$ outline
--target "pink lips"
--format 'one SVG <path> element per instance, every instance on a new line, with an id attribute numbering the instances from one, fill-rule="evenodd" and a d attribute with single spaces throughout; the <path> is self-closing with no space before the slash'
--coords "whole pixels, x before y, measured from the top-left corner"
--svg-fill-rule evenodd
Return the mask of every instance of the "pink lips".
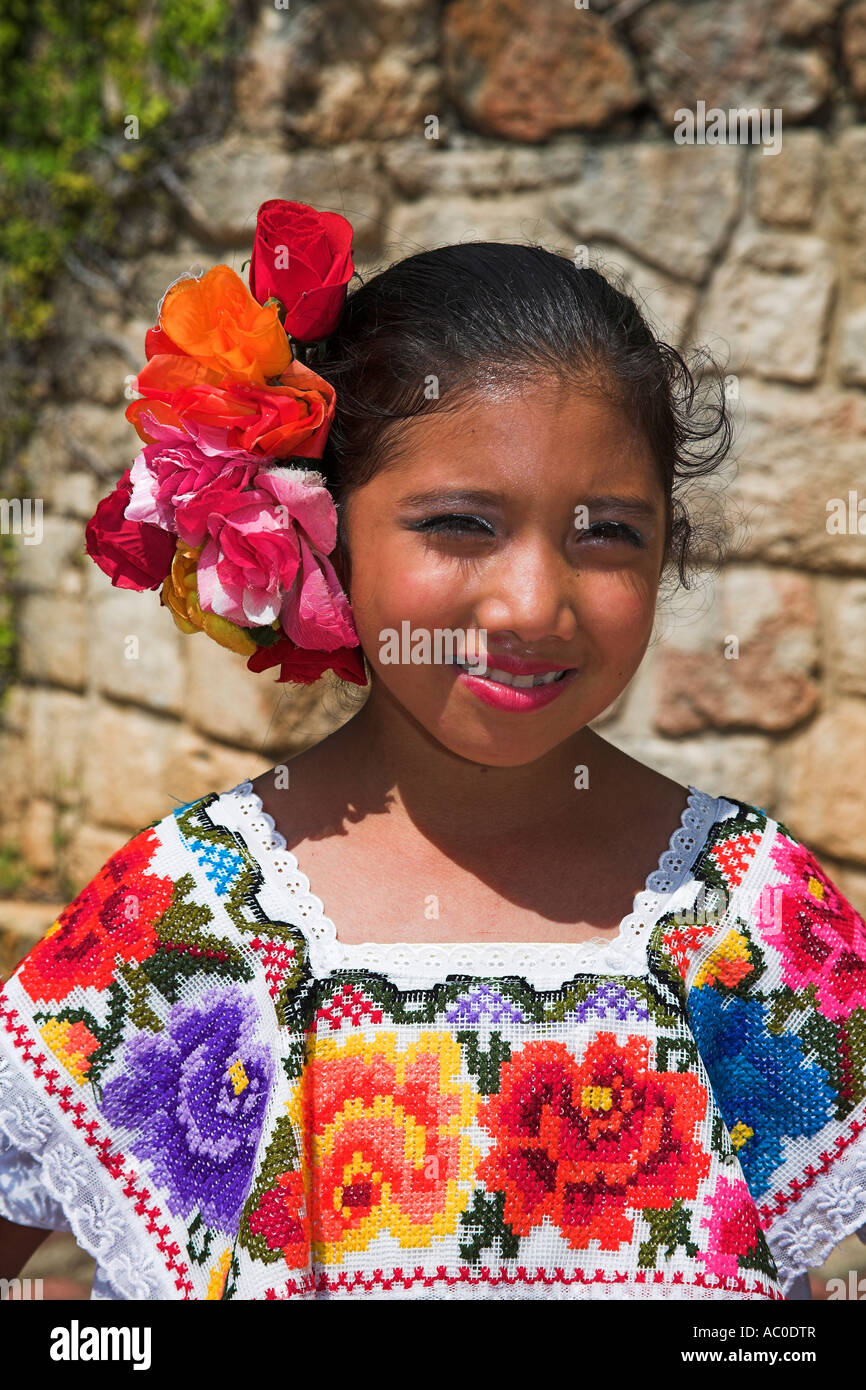
<path id="1" fill-rule="evenodd" d="M 519 688 L 502 685 L 483 676 L 477 676 L 463 670 L 457 670 L 457 678 L 466 688 L 491 707 L 512 712 L 529 711 L 543 707 L 556 699 L 578 673 L 573 669 L 567 669 L 565 674 L 559 681 L 527 688 Z M 509 674 L 522 675 L 535 675 L 565 669 L 550 663 L 536 662 L 519 662 L 504 656 L 495 656 L 487 653 L 487 668 L 502 670 Z"/>

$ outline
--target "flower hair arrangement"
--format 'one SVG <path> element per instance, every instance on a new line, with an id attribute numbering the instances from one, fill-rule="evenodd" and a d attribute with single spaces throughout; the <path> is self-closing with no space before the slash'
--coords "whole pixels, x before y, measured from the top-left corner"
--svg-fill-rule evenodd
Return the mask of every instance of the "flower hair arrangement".
<path id="1" fill-rule="evenodd" d="M 86 526 L 86 551 L 118 588 L 160 590 L 160 600 L 184 634 L 202 631 L 225 648 L 246 655 L 250 671 L 280 666 L 278 681 L 311 684 L 330 668 L 343 679 L 365 686 L 367 678 L 348 599 L 328 558 L 337 543 L 336 507 L 315 462 L 321 460 L 334 412 L 335 389 L 304 363 L 305 346 L 330 335 L 339 321 L 354 268 L 351 254 L 352 226 L 345 218 L 300 203 L 274 199 L 260 206 L 247 286 L 234 270 L 219 264 L 197 278 L 187 273 L 169 286 L 158 307 L 158 323 L 145 334 L 146 363 L 135 380 L 137 395 L 125 412 L 145 445 Z"/>

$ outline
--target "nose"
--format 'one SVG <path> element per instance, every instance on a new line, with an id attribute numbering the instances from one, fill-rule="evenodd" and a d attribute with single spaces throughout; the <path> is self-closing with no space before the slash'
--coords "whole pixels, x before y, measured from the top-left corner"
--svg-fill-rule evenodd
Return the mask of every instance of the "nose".
<path id="1" fill-rule="evenodd" d="M 474 621 L 489 634 L 511 634 L 516 642 L 527 648 L 547 642 L 570 642 L 578 631 L 576 584 L 577 576 L 574 568 L 554 544 L 540 538 L 505 548 L 485 569 L 476 598 Z"/>

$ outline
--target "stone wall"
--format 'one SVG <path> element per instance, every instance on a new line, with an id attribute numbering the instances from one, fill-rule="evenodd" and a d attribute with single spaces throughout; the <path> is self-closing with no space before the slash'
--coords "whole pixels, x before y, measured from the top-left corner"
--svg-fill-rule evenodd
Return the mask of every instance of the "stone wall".
<path id="1" fill-rule="evenodd" d="M 363 277 L 413 250 L 465 239 L 533 240 L 572 256 L 579 247 L 639 296 L 657 330 L 674 345 L 707 344 L 729 377 L 739 436 L 726 494 L 737 525 L 735 552 L 716 580 L 666 605 L 657 637 L 632 685 L 597 723 L 605 735 L 674 778 L 764 805 L 810 845 L 861 911 L 866 907 L 866 535 L 828 531 L 828 503 L 866 484 L 866 0 L 731 0 L 727 4 L 597 3 L 583 11 L 567 0 L 535 0 L 530 12 L 517 0 L 359 0 L 354 5 L 296 2 L 286 11 L 267 6 L 237 73 L 235 119 L 224 137 L 163 174 L 159 195 L 130 210 L 112 275 L 72 276 L 57 288 L 57 337 L 48 345 L 54 380 L 22 459 L 31 495 L 44 501 L 44 541 L 19 547 L 20 670 L 0 727 L 4 796 L 0 808 L 0 974 L 6 971 L 123 840 L 174 805 L 253 775 L 322 736 L 348 716 L 333 694 L 278 685 L 203 636 L 182 637 L 156 597 L 116 590 L 83 552 L 83 525 L 137 453 L 137 437 L 124 418 L 124 380 L 142 365 L 144 337 L 165 287 L 185 269 L 224 262 L 241 271 L 261 200 L 282 196 L 342 212 L 355 226 L 355 262 Z M 782 152 L 766 154 L 760 144 L 678 144 L 673 137 L 677 108 L 755 106 L 783 112 Z"/>

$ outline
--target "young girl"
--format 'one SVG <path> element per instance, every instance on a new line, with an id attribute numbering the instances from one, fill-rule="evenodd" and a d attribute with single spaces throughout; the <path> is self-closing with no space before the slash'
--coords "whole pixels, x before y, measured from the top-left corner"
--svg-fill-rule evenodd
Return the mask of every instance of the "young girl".
<path id="1" fill-rule="evenodd" d="M 269 242 L 261 213 L 249 284 L 257 305 L 278 315 L 299 356 L 313 340 L 319 392 L 337 391 L 327 434 L 269 456 L 317 464 L 340 522 L 329 564 L 306 521 L 308 602 L 295 596 L 250 662 L 301 680 L 307 653 L 370 688 L 366 703 L 334 735 L 266 773 L 173 810 L 122 846 L 19 967 L 0 997 L 0 1273 L 15 1273 L 50 1228 L 68 1229 L 97 1262 L 94 1298 L 759 1299 L 809 1296 L 806 1272 L 866 1221 L 866 925 L 802 843 L 763 808 L 680 784 L 627 756 L 589 727 L 631 682 L 650 641 L 660 587 L 670 574 L 685 583 L 694 538 L 682 490 L 690 475 L 712 473 L 731 443 L 725 404 L 701 416 L 689 368 L 603 276 L 537 246 L 460 244 L 403 259 L 350 295 L 328 332 L 291 332 L 286 290 L 261 278 Z M 123 517 L 171 533 L 174 616 L 221 639 L 261 641 L 274 614 L 263 597 L 238 599 L 232 565 L 271 565 L 271 534 L 222 531 L 213 584 L 195 534 L 180 505 L 195 489 L 163 486 L 155 510 L 137 511 L 138 461 Z M 163 313 L 147 356 L 187 358 L 223 373 L 229 353 Z M 193 378 L 164 377 L 162 394 L 141 374 L 150 449 L 169 449 L 156 425 L 184 418 L 177 396 Z M 198 607 L 177 608 L 182 545 L 184 565 L 198 564 Z M 296 203 L 276 206 L 289 237 Z M 309 615 L 328 589 L 318 636 Z"/>

